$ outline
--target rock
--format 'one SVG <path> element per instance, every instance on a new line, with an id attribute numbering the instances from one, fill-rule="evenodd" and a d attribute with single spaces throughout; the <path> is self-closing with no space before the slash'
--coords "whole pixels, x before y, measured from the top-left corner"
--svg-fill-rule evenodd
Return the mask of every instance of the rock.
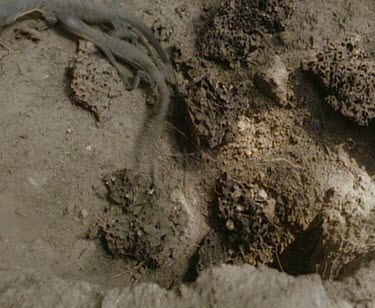
<path id="1" fill-rule="evenodd" d="M 285 64 L 279 56 L 275 56 L 271 62 L 270 67 L 259 73 L 255 77 L 255 83 L 259 90 L 269 97 L 273 99 L 279 104 L 283 106 L 287 105 L 288 101 L 287 84 L 289 76 L 287 69 Z"/>

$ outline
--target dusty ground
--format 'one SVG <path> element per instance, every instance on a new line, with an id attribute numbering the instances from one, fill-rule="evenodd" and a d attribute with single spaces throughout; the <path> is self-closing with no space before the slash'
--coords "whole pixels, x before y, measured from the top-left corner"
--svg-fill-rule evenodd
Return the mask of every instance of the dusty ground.
<path id="1" fill-rule="evenodd" d="M 373 31 L 375 24 L 375 6 L 373 0 L 347 1 L 264 1 L 269 6 L 257 6 L 246 1 L 190 1 L 165 0 L 121 4 L 150 24 L 171 55 L 178 74 L 180 94 L 173 99 L 169 117 L 157 146 L 158 176 L 152 186 L 147 167 L 132 172 L 134 148 L 148 114 L 150 100 L 145 89 L 125 90 L 115 70 L 89 45 L 57 28 L 41 32 L 31 30 L 32 19 L 21 21 L 5 29 L 0 38 L 0 173 L 0 271 L 0 292 L 5 295 L 4 305 L 11 305 L 18 282 L 20 287 L 19 304 L 31 293 L 40 296 L 26 282 L 31 281 L 47 293 L 62 286 L 75 292 L 76 306 L 90 300 L 91 305 L 101 301 L 114 308 L 117 299 L 142 306 L 136 298 L 148 293 L 146 304 L 156 296 L 165 305 L 178 301 L 188 306 L 189 295 L 194 305 L 224 303 L 225 299 L 217 295 L 231 293 L 237 282 L 251 286 L 275 279 L 266 294 L 286 306 L 298 306 L 300 298 L 283 298 L 278 283 L 306 297 L 307 306 L 354 305 L 365 307 L 375 305 L 374 291 L 375 207 L 373 125 L 374 75 Z M 254 290 L 252 297 L 245 291 L 234 297 L 238 306 L 254 299 L 254 306 L 264 304 Z M 246 276 L 238 266 L 209 269 L 222 263 L 261 266 L 260 271 L 246 265 Z M 315 274 L 297 279 L 268 269 L 264 265 L 292 275 Z M 187 114 L 180 117 L 178 106 L 187 106 Z M 181 144 L 191 149 L 189 153 L 181 152 Z M 157 283 L 160 288 L 152 284 L 137 286 L 140 282 Z M 50 303 L 55 303 L 55 293 L 51 292 Z M 135 289 L 111 289 L 117 287 L 126 288 L 135 285 Z M 193 283 L 189 288 L 180 282 Z M 168 292 L 163 288 L 178 288 Z"/>

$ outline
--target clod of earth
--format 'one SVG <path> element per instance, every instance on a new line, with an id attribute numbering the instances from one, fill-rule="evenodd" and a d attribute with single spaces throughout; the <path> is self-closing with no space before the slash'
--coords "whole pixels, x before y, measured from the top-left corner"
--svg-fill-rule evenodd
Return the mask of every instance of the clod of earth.
<path id="1" fill-rule="evenodd" d="M 228 63 L 235 61 L 245 61 L 251 53 L 257 49 L 262 47 L 266 37 L 276 35 L 285 30 L 287 21 L 292 15 L 294 6 L 293 1 L 261 0 L 255 0 L 251 1 L 245 0 L 228 0 L 223 2 L 215 14 L 213 18 L 203 30 L 198 43 L 198 49 L 203 57 L 210 58 Z"/>
<path id="2" fill-rule="evenodd" d="M 97 119 L 100 119 L 109 107 L 112 99 L 120 96 L 124 87 L 121 80 L 116 71 L 108 62 L 100 57 L 91 42 L 81 40 L 79 44 L 79 51 L 72 66 L 71 65 L 72 77 L 71 86 L 73 99 L 76 103 L 92 112 Z M 108 79 L 115 80 L 115 82 L 109 82 Z"/>
<path id="3" fill-rule="evenodd" d="M 218 147 L 230 140 L 232 136 L 236 134 L 237 128 L 236 121 L 239 115 L 246 109 L 248 102 L 246 95 L 249 89 L 248 83 L 244 82 L 234 86 L 227 82 L 222 81 L 217 77 L 211 74 L 196 79 L 186 86 L 184 94 L 188 112 L 188 120 L 191 127 L 193 136 L 197 143 L 212 148 Z"/>
<path id="4" fill-rule="evenodd" d="M 111 255 L 122 258 L 132 257 L 152 268 L 156 268 L 162 265 L 172 256 L 176 253 L 175 241 L 186 233 L 186 226 L 189 215 L 180 208 L 169 206 L 167 202 L 163 203 L 163 194 L 158 188 L 153 186 L 151 179 L 147 179 L 135 174 L 131 170 L 123 169 L 105 177 L 104 181 L 108 189 L 108 200 L 112 203 L 107 210 L 101 220 L 97 225 L 97 236 L 101 239 Z"/>
<path id="5" fill-rule="evenodd" d="M 375 62 L 361 48 L 357 38 L 350 37 L 339 43 L 329 45 L 315 56 L 317 57 L 312 61 L 304 61 L 302 64 L 302 70 L 309 72 L 322 88 L 325 96 L 325 101 L 337 111 L 359 125 L 363 126 L 367 126 L 375 116 L 375 107 L 374 103 L 375 91 Z"/>

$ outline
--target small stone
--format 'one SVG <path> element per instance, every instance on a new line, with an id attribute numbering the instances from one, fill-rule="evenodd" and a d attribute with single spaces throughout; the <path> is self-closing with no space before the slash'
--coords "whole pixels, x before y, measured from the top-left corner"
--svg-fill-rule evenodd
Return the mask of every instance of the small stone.
<path id="1" fill-rule="evenodd" d="M 74 211 L 74 205 L 70 203 L 68 203 L 65 207 L 63 211 L 64 216 L 65 215 L 69 215 L 73 213 Z"/>
<path id="2" fill-rule="evenodd" d="M 230 219 L 226 221 L 226 225 L 227 229 L 231 231 L 235 229 L 235 227 L 234 222 Z"/>
<path id="3" fill-rule="evenodd" d="M 92 151 L 92 146 L 91 145 L 87 145 L 85 148 L 86 151 Z"/>
<path id="4" fill-rule="evenodd" d="M 89 213 L 86 209 L 82 209 L 79 213 L 79 217 L 82 219 L 84 219 L 88 217 Z"/>
<path id="5" fill-rule="evenodd" d="M 240 132 L 244 132 L 246 130 L 247 126 L 245 121 L 241 120 L 237 123 L 238 131 Z"/>
<path id="6" fill-rule="evenodd" d="M 178 17 L 182 18 L 187 15 L 188 11 L 188 7 L 187 4 L 183 4 L 181 5 L 177 7 L 176 6 L 175 12 L 180 16 Z"/>
<path id="7" fill-rule="evenodd" d="M 40 186 L 35 179 L 31 178 L 28 178 L 28 182 L 34 187 L 37 188 L 41 187 Z"/>
<path id="8" fill-rule="evenodd" d="M 264 189 L 260 189 L 257 194 L 257 200 L 262 201 L 263 201 L 267 200 L 268 196 L 268 195 Z"/>
<path id="9" fill-rule="evenodd" d="M 289 76 L 287 69 L 285 64 L 279 56 L 275 56 L 270 67 L 265 69 L 263 72 L 257 74 L 255 78 L 255 83 L 259 90 L 269 97 L 273 99 L 279 104 L 283 106 L 287 105 L 288 101 L 287 100 L 288 96 L 287 89 L 287 84 Z"/>

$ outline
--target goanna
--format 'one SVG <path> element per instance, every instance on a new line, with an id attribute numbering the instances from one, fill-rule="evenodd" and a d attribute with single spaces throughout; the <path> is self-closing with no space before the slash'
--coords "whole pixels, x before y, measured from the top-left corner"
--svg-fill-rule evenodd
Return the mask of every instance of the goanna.
<path id="1" fill-rule="evenodd" d="M 157 114 L 146 127 L 144 142 L 140 142 L 137 146 L 141 152 L 135 152 L 136 163 L 145 152 L 144 144 L 153 146 L 159 136 L 162 125 L 167 113 L 170 100 L 170 92 L 166 83 L 165 76 L 163 76 L 150 57 L 144 53 L 138 48 L 127 42 L 103 32 L 96 31 L 74 15 L 67 13 L 57 13 L 56 15 L 59 21 L 63 24 L 66 29 L 79 37 L 90 41 L 99 48 L 100 48 L 114 66 L 118 66 L 114 56 L 128 64 L 138 71 L 137 75 L 155 83 L 159 91 L 160 101 L 160 108 Z M 156 149 L 153 147 L 151 150 L 151 157 L 155 157 L 152 152 Z"/>
<path id="2" fill-rule="evenodd" d="M 57 22 L 56 13 L 68 13 L 74 15 L 88 23 L 112 25 L 113 28 L 112 35 L 121 38 L 133 38 L 129 30 L 128 25 L 129 25 L 142 34 L 156 51 L 163 62 L 168 80 L 171 84 L 176 84 L 176 79 L 173 67 L 168 56 L 150 29 L 144 22 L 134 15 L 120 9 L 116 6 L 110 6 L 88 0 L 17 0 L 0 3 L 0 27 L 12 24 L 20 17 L 36 11 L 40 12 L 47 20 L 50 24 Z"/>

